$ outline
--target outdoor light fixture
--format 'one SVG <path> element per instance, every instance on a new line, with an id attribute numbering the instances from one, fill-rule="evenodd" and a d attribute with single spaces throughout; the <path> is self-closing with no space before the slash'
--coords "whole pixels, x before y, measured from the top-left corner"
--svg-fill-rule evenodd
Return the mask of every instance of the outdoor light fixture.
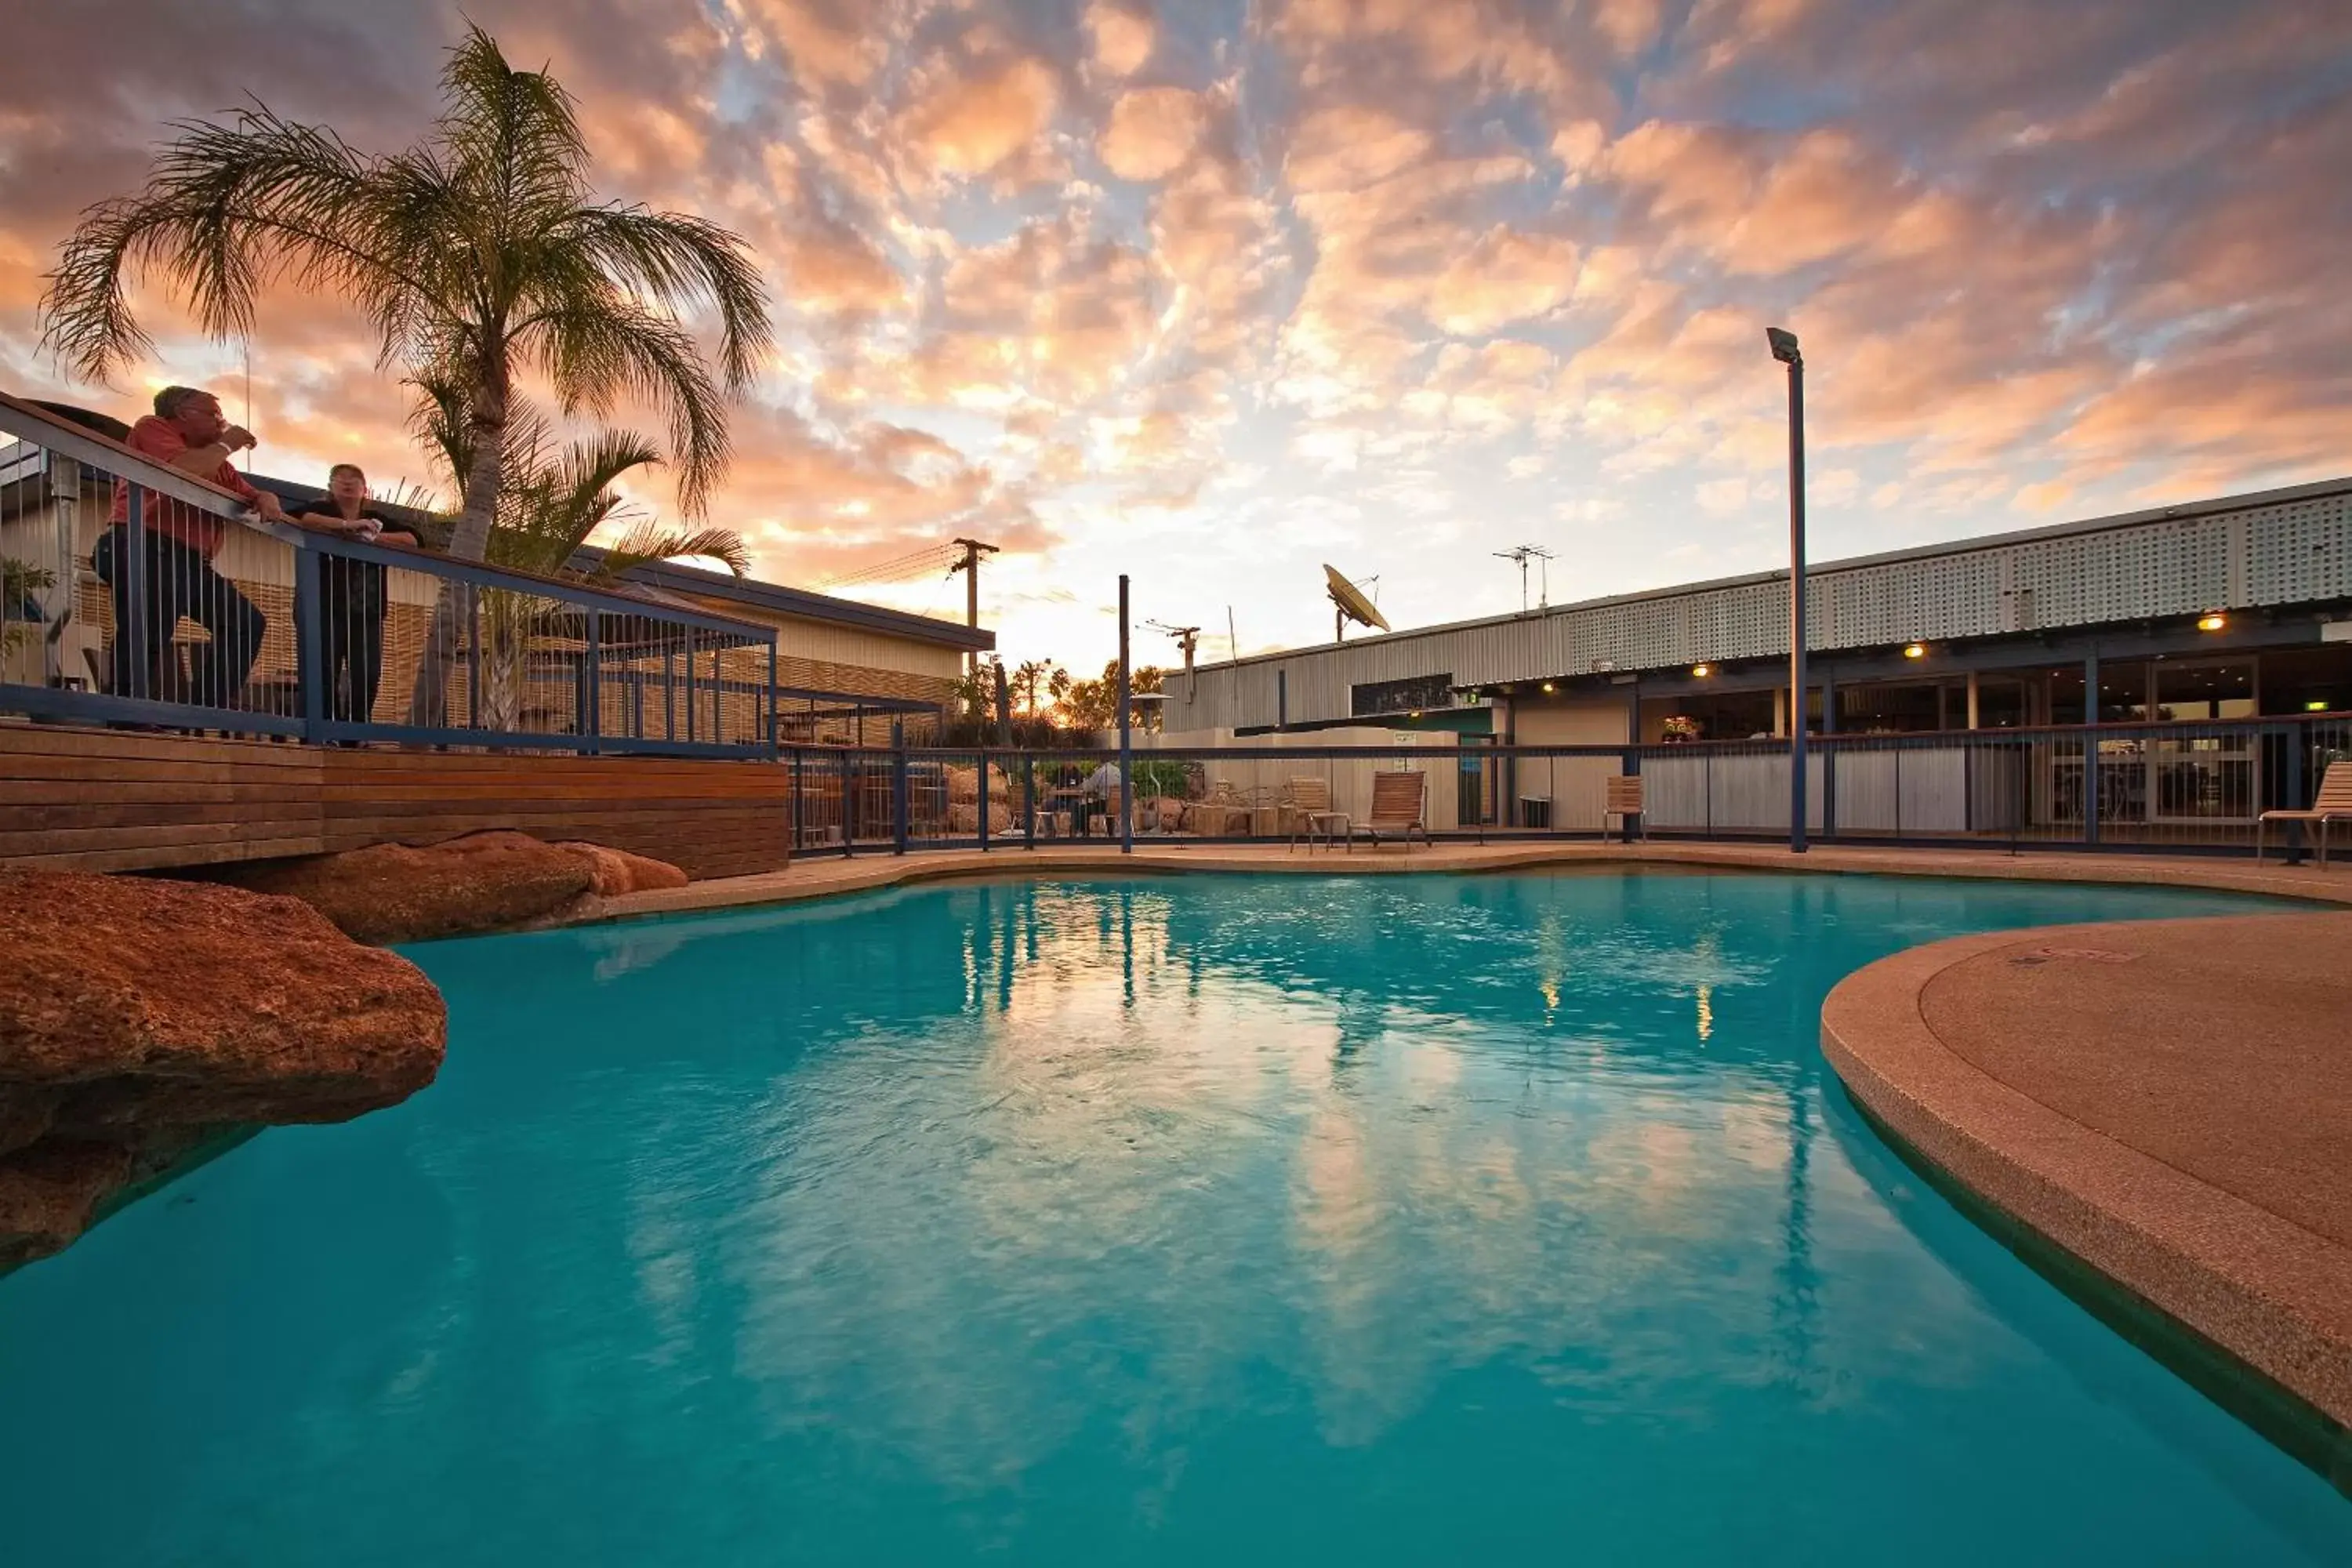
<path id="1" fill-rule="evenodd" d="M 1713 672 L 1712 665 L 1704 663 L 1694 666 L 1691 672 L 1694 678 L 1702 679 L 1708 678 Z"/>
<path id="2" fill-rule="evenodd" d="M 1903 649 L 1904 657 L 1909 659 L 1918 659 L 1925 657 L 1927 649 L 1924 644 L 1915 641 L 1906 645 Z"/>
<path id="3" fill-rule="evenodd" d="M 1796 335 L 1780 327 L 1767 327 L 1766 334 L 1772 357 L 1786 368 L 1789 403 L 1789 462 L 1790 548 L 1789 605 L 1789 725 L 1790 801 L 1789 847 L 1793 854 L 1807 851 L 1807 646 L 1806 500 L 1803 385 L 1804 363 Z"/>
<path id="4" fill-rule="evenodd" d="M 1546 693 L 1551 693 L 1556 691 L 1556 684 L 1550 681 L 1547 681 L 1542 684 L 1542 690 Z"/>
<path id="5" fill-rule="evenodd" d="M 2199 630 L 2204 632 L 2219 632 L 2227 626 L 2227 617 L 2220 612 L 2209 612 L 2200 617 L 2196 624 Z"/>
<path id="6" fill-rule="evenodd" d="M 2305 705 L 2305 710 L 2312 712 L 2322 712 L 2329 710 L 2329 702 L 2325 699 L 2307 700 Z"/>

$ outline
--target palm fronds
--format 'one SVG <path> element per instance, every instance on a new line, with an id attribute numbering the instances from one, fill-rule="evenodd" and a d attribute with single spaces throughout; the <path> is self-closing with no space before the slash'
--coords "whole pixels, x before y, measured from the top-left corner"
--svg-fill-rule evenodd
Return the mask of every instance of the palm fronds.
<path id="1" fill-rule="evenodd" d="M 361 307 L 377 330 L 381 357 L 431 385 L 421 431 L 448 463 L 465 507 L 452 552 L 474 559 L 487 551 L 507 476 L 537 472 L 510 445 L 515 377 L 527 370 L 545 376 L 565 413 L 608 414 L 625 398 L 649 402 L 667 416 L 683 507 L 698 515 L 729 459 L 726 402 L 752 381 L 772 339 L 764 288 L 742 238 L 704 218 L 593 200 L 586 144 L 570 95 L 549 75 L 513 69 L 487 33 L 471 26 L 443 69 L 444 110 L 424 144 L 389 155 L 362 154 L 329 130 L 289 121 L 258 101 L 219 122 L 181 123 L 139 195 L 94 206 L 62 248 L 42 307 L 43 344 L 71 374 L 103 382 L 152 348 L 128 303 L 131 286 L 151 274 L 177 284 L 205 331 L 224 339 L 251 334 L 261 294 L 279 282 L 340 296 Z M 719 330 L 715 371 L 687 322 L 707 314 Z"/>

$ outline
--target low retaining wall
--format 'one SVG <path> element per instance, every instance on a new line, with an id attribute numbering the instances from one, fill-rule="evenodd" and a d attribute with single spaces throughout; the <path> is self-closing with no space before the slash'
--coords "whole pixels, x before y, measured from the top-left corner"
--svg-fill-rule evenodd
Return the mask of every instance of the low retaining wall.
<path id="1" fill-rule="evenodd" d="M 0 864 L 93 871 L 151 870 L 338 851 L 386 842 L 423 845 L 488 828 L 509 828 L 551 840 L 582 838 L 672 862 L 698 879 L 777 870 L 789 860 L 789 773 L 780 766 L 751 762 L 352 749 L 0 723 Z"/>

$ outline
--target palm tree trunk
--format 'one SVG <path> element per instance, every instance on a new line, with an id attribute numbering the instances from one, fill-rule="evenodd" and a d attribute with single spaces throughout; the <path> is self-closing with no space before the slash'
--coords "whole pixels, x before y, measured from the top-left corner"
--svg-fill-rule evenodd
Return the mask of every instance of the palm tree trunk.
<path id="1" fill-rule="evenodd" d="M 463 508 L 451 541 L 450 553 L 457 559 L 478 562 L 484 558 L 503 479 L 506 417 L 504 399 L 486 389 L 478 393 L 474 406 L 470 458 L 464 482 Z"/>
<path id="2" fill-rule="evenodd" d="M 505 400 L 488 387 L 477 391 L 471 417 L 472 450 L 464 480 L 463 507 L 448 552 L 455 559 L 476 562 L 484 559 L 504 473 Z M 457 655 L 459 623 L 475 619 L 476 595 L 468 585 L 446 581 L 435 608 L 412 695 L 409 723 L 442 729 L 448 726 L 447 672 Z"/>

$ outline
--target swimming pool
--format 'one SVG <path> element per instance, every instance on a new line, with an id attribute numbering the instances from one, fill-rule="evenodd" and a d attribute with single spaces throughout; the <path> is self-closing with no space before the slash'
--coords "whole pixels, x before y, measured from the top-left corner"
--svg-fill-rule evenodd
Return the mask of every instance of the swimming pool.
<path id="1" fill-rule="evenodd" d="M 406 1105 L 344 1127 L 273 1130 L 0 1285 L 0 1503 L 12 1560 L 31 1563 L 1157 1563 L 2337 1562 L 2352 1560 L 2352 1505 L 2058 1294 L 1923 1186 L 1857 1120 L 1817 1054 L 1821 997 L 1862 962 L 1942 934 L 2057 921 L 2205 914 L 2250 906 L 2213 895 L 1887 879 L 1612 873 L 1467 878 L 1202 878 L 946 887 L 730 916 L 436 944 L 413 950 L 451 1001 L 451 1053 L 441 1081 Z"/>

